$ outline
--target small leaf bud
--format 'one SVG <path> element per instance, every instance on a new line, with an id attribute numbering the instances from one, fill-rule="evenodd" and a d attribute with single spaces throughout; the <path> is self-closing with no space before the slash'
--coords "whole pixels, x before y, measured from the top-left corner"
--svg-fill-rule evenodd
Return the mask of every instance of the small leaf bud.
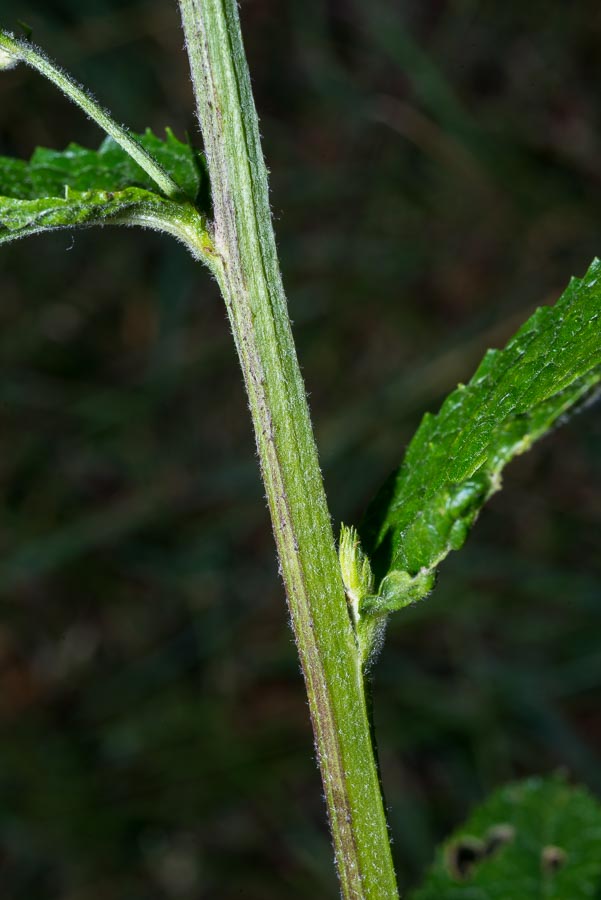
<path id="1" fill-rule="evenodd" d="M 369 559 L 361 549 L 359 537 L 355 528 L 342 525 L 339 549 L 339 555 L 343 582 L 355 624 L 357 624 L 360 606 L 364 598 L 373 592 L 374 583 L 373 576 Z"/>
<path id="2" fill-rule="evenodd" d="M 20 57 L 0 46 L 0 71 L 8 70 L 17 66 L 20 61 Z"/>

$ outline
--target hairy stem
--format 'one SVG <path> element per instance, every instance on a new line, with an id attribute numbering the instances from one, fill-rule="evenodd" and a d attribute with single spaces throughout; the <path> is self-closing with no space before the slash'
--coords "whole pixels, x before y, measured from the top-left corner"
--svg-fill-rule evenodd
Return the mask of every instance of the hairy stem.
<path id="1" fill-rule="evenodd" d="M 345 898 L 391 898 L 398 897 L 376 764 L 371 739 L 361 665 L 347 607 L 301 374 L 299 369 L 278 264 L 269 205 L 267 177 L 240 29 L 236 0 L 179 0 L 209 167 L 215 216 L 215 249 L 220 261 L 214 268 L 224 296 L 246 384 L 266 491 L 294 630 L 305 679 L 342 890 Z"/>
<path id="2" fill-rule="evenodd" d="M 181 197 L 182 190 L 171 177 L 125 128 L 119 125 L 112 117 L 94 98 L 90 93 L 75 82 L 72 77 L 47 58 L 43 52 L 27 41 L 18 40 L 6 32 L 0 30 L 0 51 L 4 57 L 6 66 L 6 59 L 25 62 L 52 82 L 66 96 L 79 107 L 134 159 L 137 164 L 150 176 L 165 195 L 172 198 Z"/>

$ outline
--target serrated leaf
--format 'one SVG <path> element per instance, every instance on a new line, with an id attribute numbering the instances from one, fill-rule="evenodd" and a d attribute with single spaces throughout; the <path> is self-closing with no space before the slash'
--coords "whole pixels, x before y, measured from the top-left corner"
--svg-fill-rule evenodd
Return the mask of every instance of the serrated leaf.
<path id="1" fill-rule="evenodd" d="M 117 192 L 101 191 L 78 192 L 67 189 L 64 198 L 46 197 L 34 200 L 25 200 L 0 197 L 0 244 L 34 233 L 46 230 L 99 223 L 120 217 L 127 219 L 145 215 L 151 217 L 154 213 L 158 218 L 169 202 L 150 192 L 135 188 L 127 188 Z"/>
<path id="2" fill-rule="evenodd" d="M 494 793 L 445 844 L 437 853 L 436 860 L 423 885 L 411 895 L 412 900 L 538 900 L 589 900 L 601 893 L 601 806 L 586 790 L 569 786 L 560 776 L 552 779 L 535 778 L 507 786 Z"/>
<path id="3" fill-rule="evenodd" d="M 601 263 L 596 259 L 583 279 L 574 279 L 555 306 L 538 309 L 502 351 L 490 350 L 469 384 L 460 386 L 447 398 L 437 416 L 427 413 L 409 446 L 400 469 L 389 480 L 371 506 L 360 531 L 363 544 L 380 579 L 396 571 L 426 577 L 452 549 L 460 548 L 485 501 L 501 486 L 501 470 L 515 456 L 525 451 L 569 412 L 595 393 L 601 380 Z M 396 606 L 405 605 L 401 597 Z"/>
<path id="4" fill-rule="evenodd" d="M 72 144 L 61 152 L 43 148 L 37 148 L 29 162 L 0 156 L 0 243 L 45 230 L 112 221 L 123 221 L 160 227 L 161 222 L 185 221 L 201 217 L 192 203 L 204 190 L 202 166 L 196 150 L 181 142 L 167 129 L 165 141 L 161 140 L 150 131 L 138 137 L 139 142 L 162 166 L 181 188 L 181 201 L 171 200 L 160 194 L 153 179 L 117 144 L 108 137 L 96 151 Z"/>
<path id="5" fill-rule="evenodd" d="M 66 187 L 78 192 L 103 191 L 116 192 L 128 187 L 137 187 L 158 194 L 155 182 L 125 151 L 110 138 L 106 138 L 98 150 L 91 150 L 72 143 L 63 152 L 38 147 L 28 162 L 0 156 L 0 196 L 28 200 L 51 197 L 64 198 Z M 182 195 L 194 203 L 201 189 L 202 171 L 194 149 L 179 141 L 168 129 L 164 142 L 149 131 L 137 137 L 140 144 L 154 157 L 181 187 Z"/>

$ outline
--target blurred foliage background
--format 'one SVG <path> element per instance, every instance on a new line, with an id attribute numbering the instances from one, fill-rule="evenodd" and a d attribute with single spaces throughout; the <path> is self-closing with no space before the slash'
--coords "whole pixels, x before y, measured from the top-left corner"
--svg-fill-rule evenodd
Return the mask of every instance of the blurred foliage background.
<path id="1" fill-rule="evenodd" d="M 2 429 L 0 547 L 0 895 L 15 900 L 112 900 L 335 898 L 337 891 L 303 688 L 286 612 L 236 358 L 215 285 L 178 245 L 151 233 L 105 229 L 28 240 L 0 252 L 0 417 Z M 334 518 L 356 523 L 369 497 L 397 462 L 422 413 L 471 373 L 487 346 L 499 346 L 536 305 L 552 301 L 601 249 L 601 7 L 592 0 L 570 3 L 467 0 L 244 0 L 242 17 L 272 182 L 272 196 L 285 279 Z M 446 562 L 435 596 L 392 620 L 375 683 L 375 715 L 396 859 L 404 886 L 415 882 L 432 857 L 434 845 L 494 786 L 517 776 L 562 768 L 601 794 L 600 417 L 597 405 L 514 464 L 464 550 Z M 198 139 L 176 3 L 163 0 L 2 0 L 2 26 L 30 23 L 36 39 L 136 130 L 169 125 Z M 37 143 L 61 149 L 70 139 L 96 147 L 99 131 L 35 74 L 21 67 L 0 78 L 0 153 L 28 156 Z"/>

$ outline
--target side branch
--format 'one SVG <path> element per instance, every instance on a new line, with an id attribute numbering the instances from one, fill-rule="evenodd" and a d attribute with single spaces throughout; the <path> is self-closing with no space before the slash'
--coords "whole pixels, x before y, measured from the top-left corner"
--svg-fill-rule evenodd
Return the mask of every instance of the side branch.
<path id="1" fill-rule="evenodd" d="M 6 32 L 0 30 L 0 51 L 7 60 L 14 60 L 14 64 L 23 61 L 48 79 L 89 117 L 105 131 L 151 177 L 166 196 L 176 199 L 182 194 L 181 189 L 171 177 L 125 128 L 117 123 L 86 89 L 77 84 L 71 76 L 50 60 L 43 52 L 27 41 L 18 40 Z M 7 61 L 3 64 L 8 67 Z"/>

